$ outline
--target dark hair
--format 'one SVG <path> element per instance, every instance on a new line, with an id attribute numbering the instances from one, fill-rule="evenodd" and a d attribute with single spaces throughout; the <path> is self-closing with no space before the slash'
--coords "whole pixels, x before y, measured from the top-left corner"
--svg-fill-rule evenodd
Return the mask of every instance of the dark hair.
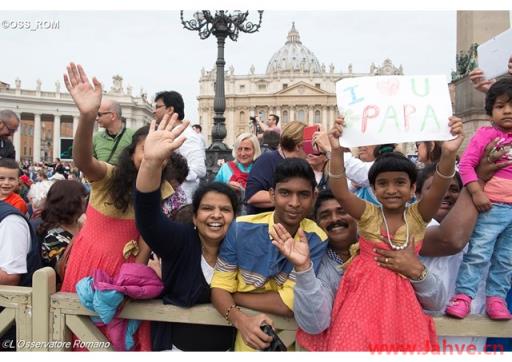
<path id="1" fill-rule="evenodd" d="M 440 161 L 442 150 L 442 146 L 443 142 L 441 141 L 421 141 L 420 144 L 422 143 L 426 145 L 427 151 L 427 160 L 431 162 L 432 163 L 436 163 Z"/>
<path id="2" fill-rule="evenodd" d="M 193 216 L 194 216 L 192 204 L 185 204 L 180 207 L 176 212 L 172 218 L 172 220 L 178 223 L 186 224 L 190 224 L 193 223 Z"/>
<path id="3" fill-rule="evenodd" d="M 335 199 L 335 197 L 330 189 L 324 189 L 318 193 L 317 198 L 315 202 L 314 209 L 314 218 L 317 219 L 317 214 L 318 210 L 322 205 L 324 202 L 333 199 Z"/>
<path id="4" fill-rule="evenodd" d="M 368 172 L 368 177 L 370 184 L 374 187 L 377 176 L 381 173 L 386 172 L 404 172 L 408 174 L 411 184 L 411 185 L 415 184 L 417 176 L 417 171 L 414 163 L 402 154 L 398 152 L 392 152 L 390 153 L 386 153 L 380 156 L 376 159 Z"/>
<path id="5" fill-rule="evenodd" d="M 266 130 L 268 131 L 264 131 L 262 139 L 262 146 L 265 147 L 265 146 L 270 149 L 272 150 L 276 150 L 280 142 L 280 134 L 277 132 L 270 130 Z"/>
<path id="6" fill-rule="evenodd" d="M 137 170 L 133 162 L 132 157 L 135 151 L 136 146 L 140 141 L 145 139 L 149 132 L 149 126 L 147 125 L 140 128 L 133 134 L 131 143 L 122 150 L 119 156 L 117 166 L 114 168 L 112 177 L 108 185 L 108 192 L 113 203 L 114 207 L 125 213 L 132 202 L 132 195 L 137 175 Z"/>
<path id="7" fill-rule="evenodd" d="M 176 180 L 178 184 L 182 184 L 185 180 L 189 172 L 189 168 L 186 159 L 180 154 L 176 152 L 172 153 L 164 170 L 164 177 L 167 181 Z"/>
<path id="8" fill-rule="evenodd" d="M 49 229 L 62 224 L 73 224 L 79 216 L 85 211 L 83 198 L 88 195 L 84 187 L 80 182 L 72 180 L 59 180 L 54 183 L 48 191 L 41 216 L 42 221 L 37 230 L 39 235 L 45 235 Z"/>
<path id="9" fill-rule="evenodd" d="M 386 153 L 394 152 L 394 150 L 396 146 L 396 144 L 381 144 L 383 145 L 378 145 L 374 147 L 373 154 L 374 158 L 376 158 Z"/>
<path id="10" fill-rule="evenodd" d="M 287 158 L 282 161 L 275 169 L 273 175 L 273 183 L 272 187 L 275 189 L 277 184 L 281 182 L 285 182 L 291 178 L 301 178 L 307 181 L 311 184 L 312 189 L 316 189 L 315 188 L 317 184 L 314 172 L 312 168 L 307 161 L 301 158 Z"/>
<path id="11" fill-rule="evenodd" d="M 7 138 L 1 138 L 0 141 L 0 159 L 5 159 L 3 158 L 11 159 L 15 159 L 16 157 L 16 153 L 15 148 L 11 140 Z"/>
<path id="12" fill-rule="evenodd" d="M 174 112 L 178 113 L 178 119 L 183 120 L 185 116 L 184 111 L 184 102 L 181 94 L 175 91 L 163 91 L 156 94 L 155 98 L 155 102 L 161 99 L 165 105 L 166 108 L 173 106 Z"/>
<path id="13" fill-rule="evenodd" d="M 434 163 L 432 164 L 427 165 L 422 169 L 418 172 L 418 174 L 416 184 L 416 193 L 419 194 L 421 193 L 425 182 L 429 177 L 433 176 L 436 170 L 437 164 L 438 163 Z M 458 172 L 456 172 L 454 176 L 460 189 L 462 189 L 463 185 L 461 178 Z"/>
<path id="14" fill-rule="evenodd" d="M 19 170 L 19 166 L 18 162 L 11 158 L 1 158 L 0 161 L 0 167 L 10 169 L 14 169 Z"/>
<path id="15" fill-rule="evenodd" d="M 486 95 L 485 104 L 485 110 L 488 116 L 492 116 L 492 110 L 496 101 L 498 97 L 505 95 L 508 97 L 507 103 L 512 100 L 512 77 L 507 77 L 502 79 L 501 79 L 494 83 L 490 88 Z"/>
<path id="16" fill-rule="evenodd" d="M 202 132 L 202 126 L 199 124 L 195 124 L 191 126 L 193 127 L 191 128 L 195 128 L 199 129 L 200 132 Z"/>
<path id="17" fill-rule="evenodd" d="M 193 212 L 196 216 L 201 202 L 204 196 L 209 192 L 214 192 L 222 194 L 227 196 L 230 201 L 235 216 L 238 211 L 238 198 L 234 190 L 226 184 L 218 182 L 213 182 L 199 186 L 197 190 L 194 192 L 192 200 Z"/>
<path id="18" fill-rule="evenodd" d="M 278 115 L 274 114 L 269 114 L 269 117 L 274 117 L 274 118 L 276 122 L 276 127 L 278 124 L 280 119 Z"/>

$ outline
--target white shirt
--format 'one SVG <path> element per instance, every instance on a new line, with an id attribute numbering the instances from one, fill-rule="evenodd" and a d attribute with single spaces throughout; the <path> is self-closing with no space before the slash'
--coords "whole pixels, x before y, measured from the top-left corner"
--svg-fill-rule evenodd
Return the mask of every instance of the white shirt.
<path id="1" fill-rule="evenodd" d="M 27 272 L 27 268 L 26 259 L 27 255 L 30 250 L 31 241 L 30 230 L 27 222 L 20 215 L 9 215 L 0 222 L 0 267 L 6 274 L 23 274 Z"/>
<path id="2" fill-rule="evenodd" d="M 344 152 L 344 164 L 346 177 L 352 182 L 356 183 L 360 187 L 369 187 L 368 172 L 372 165 L 373 165 L 374 161 L 369 162 L 365 162 L 355 157 L 349 152 Z"/>
<path id="3" fill-rule="evenodd" d="M 203 274 L 204 277 L 208 284 L 211 285 L 211 282 L 213 277 L 214 271 L 214 267 L 213 267 L 209 265 L 204 257 L 205 256 L 201 256 L 201 267 Z"/>
<path id="4" fill-rule="evenodd" d="M 447 291 L 446 296 L 450 299 L 455 293 L 455 286 L 458 273 L 464 254 L 467 252 L 468 246 L 467 244 L 464 249 L 457 254 L 440 257 L 429 257 L 419 256 L 422 263 L 427 267 L 429 271 L 437 275 L 442 282 L 445 289 Z M 441 348 L 443 348 L 443 338 L 445 345 L 451 345 L 455 352 L 455 344 L 460 349 L 464 345 L 474 344 L 478 351 L 483 351 L 486 341 L 486 337 L 447 337 L 439 336 L 439 343 Z M 488 263 L 483 272 L 477 291 L 476 295 L 471 304 L 471 314 L 483 314 L 485 310 L 485 286 L 490 263 Z M 436 226 L 440 224 L 433 218 L 427 227 Z M 444 309 L 436 312 L 438 313 L 444 313 Z M 445 305 L 450 301 L 446 300 Z"/>
<path id="5" fill-rule="evenodd" d="M 188 176 L 181 186 L 187 197 L 187 203 L 192 203 L 192 196 L 199 184 L 200 179 L 206 176 L 205 154 L 205 150 L 202 136 L 195 132 L 189 125 L 182 134 L 186 137 L 186 141 L 182 145 L 177 151 L 186 159 L 189 169 Z"/>

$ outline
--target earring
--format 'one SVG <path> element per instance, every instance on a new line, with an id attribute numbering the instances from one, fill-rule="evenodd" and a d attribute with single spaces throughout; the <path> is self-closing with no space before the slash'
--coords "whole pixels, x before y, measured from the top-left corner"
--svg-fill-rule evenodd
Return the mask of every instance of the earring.
<path id="1" fill-rule="evenodd" d="M 197 227 L 194 223 L 194 230 L 197 230 Z"/>

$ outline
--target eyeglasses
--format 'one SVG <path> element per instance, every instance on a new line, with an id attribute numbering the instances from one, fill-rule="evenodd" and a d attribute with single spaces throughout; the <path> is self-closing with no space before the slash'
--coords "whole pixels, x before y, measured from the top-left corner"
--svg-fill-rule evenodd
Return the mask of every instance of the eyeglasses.
<path id="1" fill-rule="evenodd" d="M 165 107 L 165 104 L 156 104 L 155 106 L 155 110 L 161 108 L 161 107 Z"/>
<path id="2" fill-rule="evenodd" d="M 10 135 L 14 134 L 18 129 L 18 124 L 17 126 L 13 128 L 9 127 L 9 126 L 6 121 L 2 120 L 0 120 L 0 121 L 7 130 L 9 131 Z"/>
<path id="3" fill-rule="evenodd" d="M 103 116 L 103 115 L 112 113 L 114 112 L 98 112 L 97 115 L 99 117 Z"/>

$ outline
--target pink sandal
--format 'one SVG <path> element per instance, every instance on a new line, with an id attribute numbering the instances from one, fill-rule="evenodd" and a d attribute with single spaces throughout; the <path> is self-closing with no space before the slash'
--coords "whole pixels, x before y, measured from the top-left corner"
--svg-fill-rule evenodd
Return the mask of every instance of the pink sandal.
<path id="1" fill-rule="evenodd" d="M 471 309 L 471 304 L 472 298 L 467 295 L 463 294 L 455 294 L 451 299 L 445 311 L 446 314 L 454 317 L 462 319 L 466 317 L 470 313 Z"/>
<path id="2" fill-rule="evenodd" d="M 504 299 L 496 296 L 486 297 L 486 311 L 489 317 L 494 320 L 508 320 L 512 319 L 512 316 L 509 311 L 506 303 Z"/>

